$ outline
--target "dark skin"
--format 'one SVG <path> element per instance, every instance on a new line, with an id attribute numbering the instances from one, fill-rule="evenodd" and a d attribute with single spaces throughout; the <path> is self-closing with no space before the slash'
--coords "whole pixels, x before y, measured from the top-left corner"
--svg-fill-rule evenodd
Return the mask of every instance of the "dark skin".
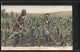
<path id="1" fill-rule="evenodd" d="M 17 19 L 17 23 L 18 22 L 16 26 L 18 26 L 21 31 L 22 28 L 24 32 L 25 30 L 24 28 L 25 26 L 24 22 L 20 24 L 19 21 L 21 20 L 21 16 Z M 18 44 L 19 42 L 20 37 L 17 33 L 15 36 L 15 42 L 14 46 Z M 23 24 L 23 28 L 22 26 Z M 18 25 L 18 23 L 19 23 L 19 24 Z"/>
<path id="2" fill-rule="evenodd" d="M 26 16 L 26 10 L 24 8 L 21 12 L 21 14 L 19 18 L 17 19 L 16 20 L 16 24 L 14 28 L 14 31 L 20 29 L 18 28 L 23 29 L 24 29 L 25 26 L 24 21 L 24 16 Z"/>
<path id="3" fill-rule="evenodd" d="M 50 16 L 44 16 L 44 21 L 43 19 L 44 23 L 44 24 L 48 24 L 50 27 L 50 19 L 48 17 Z M 51 39 L 48 40 L 48 38 L 46 38 L 47 43 L 49 41 L 51 41 Z"/>
<path id="4" fill-rule="evenodd" d="M 15 30 L 13 31 L 18 31 L 19 29 L 25 31 L 26 33 L 24 21 L 24 17 L 26 14 L 26 10 L 22 10 L 20 17 L 17 19 L 16 20 L 16 24 L 15 24 L 13 29 Z M 19 44 L 19 40 L 20 38 L 19 34 L 17 34 L 13 37 L 15 37 L 15 42 L 14 46 Z"/>
<path id="5" fill-rule="evenodd" d="M 50 24 L 51 20 L 50 21 L 49 16 L 44 16 L 44 21 L 43 19 L 44 23 L 45 24 L 49 24 L 47 25 L 51 26 L 51 22 Z M 48 21 L 48 23 L 45 22 Z M 50 27 L 49 28 L 50 30 Z"/>
<path id="6" fill-rule="evenodd" d="M 25 26 L 24 22 L 20 25 L 22 26 L 23 24 L 23 27 L 19 27 L 21 30 L 23 28 L 24 30 Z M 21 20 L 21 16 L 20 16 L 17 21 L 19 22 Z M 18 26 L 19 26 L 19 25 L 18 24 Z"/>
<path id="7" fill-rule="evenodd" d="M 44 24 L 49 24 L 47 25 L 51 26 L 51 22 L 50 24 L 51 21 L 48 17 L 50 16 L 44 16 Z M 46 40 L 47 42 L 51 41 L 51 40 L 55 42 L 56 45 L 58 45 L 51 35 L 49 36 L 51 38 L 48 39 L 47 37 Z M 51 34 L 51 32 L 49 33 Z M 47 21 L 48 21 L 48 22 L 47 23 Z M 50 27 L 49 28 L 50 30 Z"/>
<path id="8" fill-rule="evenodd" d="M 13 29 L 15 30 L 13 31 L 21 29 L 20 30 L 22 29 L 24 32 L 25 30 L 24 18 L 23 17 L 25 16 L 21 16 L 16 20 L 16 24 Z M 22 21 L 22 22 L 21 23 L 21 21 Z M 17 28 L 19 29 L 16 29 Z"/>

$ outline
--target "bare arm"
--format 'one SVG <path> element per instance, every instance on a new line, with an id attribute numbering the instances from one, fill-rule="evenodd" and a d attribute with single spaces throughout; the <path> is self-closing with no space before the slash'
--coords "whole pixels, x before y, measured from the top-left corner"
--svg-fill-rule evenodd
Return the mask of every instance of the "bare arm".
<path id="1" fill-rule="evenodd" d="M 18 20 L 19 22 L 19 18 L 17 19 L 18 18 L 14 18 L 16 19 L 16 23 L 20 26 L 18 27 L 23 27 L 19 24 Z"/>

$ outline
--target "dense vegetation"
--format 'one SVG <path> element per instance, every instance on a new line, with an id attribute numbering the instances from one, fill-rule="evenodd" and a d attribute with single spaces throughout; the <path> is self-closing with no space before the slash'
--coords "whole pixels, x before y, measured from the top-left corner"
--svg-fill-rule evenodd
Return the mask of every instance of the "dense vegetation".
<path id="1" fill-rule="evenodd" d="M 50 33 L 51 35 L 56 41 L 59 45 L 56 45 L 54 42 L 54 41 L 47 43 L 44 37 L 43 36 L 43 17 L 27 17 L 26 15 L 25 22 L 25 30 L 26 28 L 27 32 L 20 31 L 20 36 L 21 36 L 20 43 L 20 44 L 16 46 L 72 46 L 72 16 L 60 17 L 50 16 L 49 19 L 51 20 L 50 25 Z M 12 28 L 16 20 L 15 18 L 16 18 L 20 15 L 16 14 L 15 16 L 13 12 L 9 13 L 6 13 L 4 8 L 2 11 L 1 9 L 1 46 L 14 46 L 14 40 L 15 39 L 11 38 L 15 36 L 11 33 L 13 32 L 9 32 L 11 31 L 10 28 Z M 23 35 L 23 39 L 22 41 L 22 36 L 21 35 Z M 23 45 L 21 45 L 22 43 L 23 40 Z"/>

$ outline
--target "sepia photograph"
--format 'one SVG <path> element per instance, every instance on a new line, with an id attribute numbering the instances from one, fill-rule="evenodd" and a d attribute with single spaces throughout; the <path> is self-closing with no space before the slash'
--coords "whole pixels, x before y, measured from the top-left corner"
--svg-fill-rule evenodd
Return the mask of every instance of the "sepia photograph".
<path id="1" fill-rule="evenodd" d="M 72 30 L 72 24 L 73 20 L 71 19 L 73 19 L 72 14 L 72 5 L 1 5 L 1 50 L 73 50 L 73 45 Z"/>

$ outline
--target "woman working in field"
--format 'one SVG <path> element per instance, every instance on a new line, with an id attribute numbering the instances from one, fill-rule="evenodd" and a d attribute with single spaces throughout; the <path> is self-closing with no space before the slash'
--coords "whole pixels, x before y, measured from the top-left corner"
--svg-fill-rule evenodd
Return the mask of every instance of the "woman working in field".
<path id="1" fill-rule="evenodd" d="M 16 20 L 16 24 L 15 22 L 13 29 L 13 32 L 19 32 L 19 30 L 21 30 L 25 31 L 24 26 L 25 28 L 24 19 L 26 15 L 26 10 L 24 8 L 21 12 L 21 13 L 20 17 Z M 14 34 L 15 40 L 15 45 L 19 43 L 20 36 L 18 35 L 20 34 L 16 34 L 15 36 Z"/>
<path id="2" fill-rule="evenodd" d="M 26 10 L 23 9 L 21 13 L 21 15 L 17 20 L 13 28 L 13 31 L 18 31 L 20 29 L 24 29 L 25 25 L 24 23 L 24 19 L 26 14 Z"/>

